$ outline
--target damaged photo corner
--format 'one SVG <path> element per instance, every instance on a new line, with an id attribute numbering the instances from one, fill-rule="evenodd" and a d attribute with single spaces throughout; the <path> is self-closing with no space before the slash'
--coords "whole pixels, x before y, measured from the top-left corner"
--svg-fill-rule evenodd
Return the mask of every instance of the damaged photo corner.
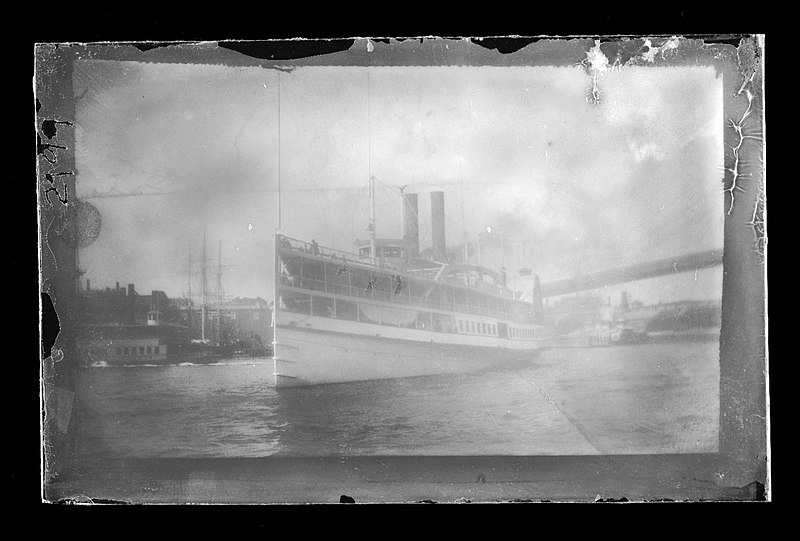
<path id="1" fill-rule="evenodd" d="M 37 44 L 34 78 L 39 219 L 42 500 L 51 503 L 268 503 L 752 501 L 770 499 L 766 293 L 766 216 L 763 37 L 759 35 L 526 38 L 371 38 L 250 42 Z"/>

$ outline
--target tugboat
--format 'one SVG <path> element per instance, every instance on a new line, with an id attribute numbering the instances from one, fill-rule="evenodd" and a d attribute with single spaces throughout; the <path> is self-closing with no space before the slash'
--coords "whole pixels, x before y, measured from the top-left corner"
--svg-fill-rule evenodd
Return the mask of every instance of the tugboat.
<path id="1" fill-rule="evenodd" d="M 624 344 L 641 343 L 647 341 L 648 337 L 646 333 L 627 327 L 618 327 L 611 331 L 611 340 L 612 344 Z"/>

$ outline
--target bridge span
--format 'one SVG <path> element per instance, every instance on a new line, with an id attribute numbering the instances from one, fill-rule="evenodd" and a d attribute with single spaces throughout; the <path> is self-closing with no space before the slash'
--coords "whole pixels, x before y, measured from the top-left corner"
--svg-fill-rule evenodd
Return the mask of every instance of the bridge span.
<path id="1" fill-rule="evenodd" d="M 613 285 L 662 276 L 709 268 L 722 264 L 722 249 L 694 253 L 627 266 L 614 269 L 590 273 L 540 284 L 540 298 L 551 297 Z"/>

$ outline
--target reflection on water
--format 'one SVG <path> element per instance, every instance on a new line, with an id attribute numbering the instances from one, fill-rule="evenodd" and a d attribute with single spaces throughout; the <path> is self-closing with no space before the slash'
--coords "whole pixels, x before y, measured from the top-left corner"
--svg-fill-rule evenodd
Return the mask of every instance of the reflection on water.
<path id="1" fill-rule="evenodd" d="M 271 386 L 273 363 L 267 359 L 231 359 L 208 365 L 86 368 L 80 372 L 76 417 L 81 453 L 88 456 L 140 457 L 192 456 L 447 455 L 490 455 L 671 453 L 716 451 L 718 440 L 718 345 L 717 341 L 541 351 L 528 366 L 478 373 L 337 384 L 277 391 Z"/>

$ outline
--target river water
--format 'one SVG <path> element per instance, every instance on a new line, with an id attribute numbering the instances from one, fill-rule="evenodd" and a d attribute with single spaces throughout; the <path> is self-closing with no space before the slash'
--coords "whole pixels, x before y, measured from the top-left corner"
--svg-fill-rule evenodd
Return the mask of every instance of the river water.
<path id="1" fill-rule="evenodd" d="M 719 394 L 718 341 L 545 350 L 534 354 L 529 366 L 465 374 L 337 384 L 277 391 L 271 386 L 272 362 L 268 359 L 232 359 L 209 365 L 192 365 L 84 368 L 80 371 L 75 416 L 79 454 L 86 457 L 225 457 L 365 455 L 560 455 L 716 452 L 718 444 Z"/>

